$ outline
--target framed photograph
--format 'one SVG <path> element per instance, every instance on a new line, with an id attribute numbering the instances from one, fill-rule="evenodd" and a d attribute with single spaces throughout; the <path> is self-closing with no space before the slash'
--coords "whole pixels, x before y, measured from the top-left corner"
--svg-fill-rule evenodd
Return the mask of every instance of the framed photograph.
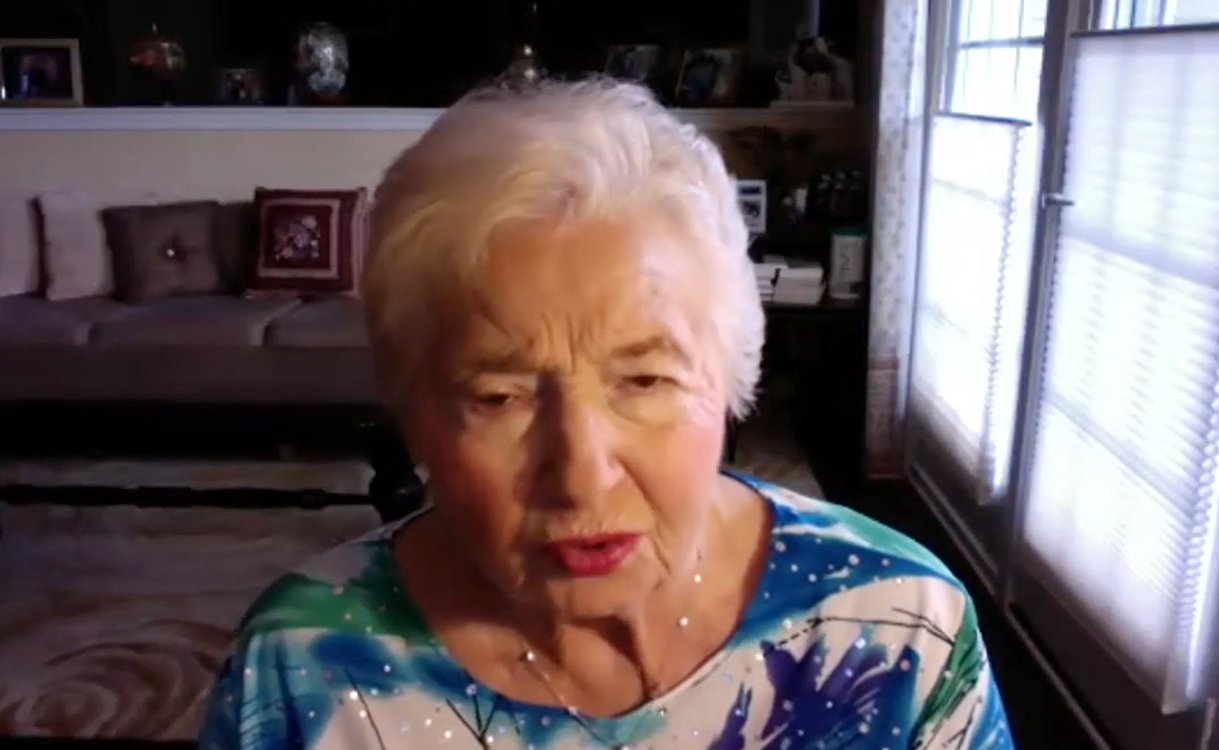
<path id="1" fill-rule="evenodd" d="M 718 107 L 731 106 L 734 102 L 744 58 L 744 49 L 737 47 L 722 47 L 686 50 L 679 74 L 676 95 L 677 105 L 687 107 Z"/>
<path id="2" fill-rule="evenodd" d="M 767 186 L 765 180 L 755 179 L 737 179 L 736 183 L 739 203 L 746 225 L 751 235 L 759 235 L 766 233 L 767 203 Z"/>
<path id="3" fill-rule="evenodd" d="M 83 93 L 79 46 L 77 39 L 0 39 L 0 106 L 83 106 Z"/>
<path id="4" fill-rule="evenodd" d="M 614 78 L 644 83 L 653 79 L 660 57 L 660 46 L 653 44 L 623 44 L 609 47 L 604 73 Z"/>
<path id="5" fill-rule="evenodd" d="M 217 70 L 217 84 L 216 101 L 221 104 L 230 105 L 253 105 L 262 104 L 264 100 L 263 78 L 260 70 L 253 67 L 228 67 Z"/>

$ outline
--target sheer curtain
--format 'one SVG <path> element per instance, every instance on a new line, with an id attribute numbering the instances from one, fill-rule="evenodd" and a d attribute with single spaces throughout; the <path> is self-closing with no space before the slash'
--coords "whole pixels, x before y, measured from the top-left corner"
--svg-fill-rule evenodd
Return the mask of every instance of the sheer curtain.
<path id="1" fill-rule="evenodd" d="M 1064 658 L 1090 648 L 1113 660 L 1159 711 L 1168 714 L 1197 705 L 1209 689 L 1207 669 L 1216 651 L 1216 554 L 1219 501 L 1219 193 L 1219 28 L 1208 30 L 1083 34 L 1076 37 L 1065 151 L 1064 194 L 1074 204 L 1063 209 L 1053 247 L 1046 341 L 1031 425 L 1033 433 L 1021 545 L 1023 604 L 1039 630 Z M 1119 723 L 1132 702 L 1116 693 L 1115 679 L 1096 688 L 1114 699 L 1099 709 Z M 1071 616 L 1051 618 L 1040 598 L 1049 592 Z M 1076 619 L 1087 634 L 1072 641 L 1059 636 Z"/>
<path id="2" fill-rule="evenodd" d="M 885 0 L 882 17 L 883 29 L 877 125 L 877 149 L 875 165 L 867 383 L 866 466 L 869 477 L 901 476 L 902 470 L 901 438 L 904 419 L 904 386 L 908 363 L 909 325 L 921 201 L 920 191 L 925 125 L 928 0 Z"/>

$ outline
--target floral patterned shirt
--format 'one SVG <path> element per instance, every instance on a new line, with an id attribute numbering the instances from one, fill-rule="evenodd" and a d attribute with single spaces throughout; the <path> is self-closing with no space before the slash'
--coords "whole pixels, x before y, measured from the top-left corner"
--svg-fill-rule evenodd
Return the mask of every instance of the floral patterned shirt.
<path id="1" fill-rule="evenodd" d="M 272 585 L 244 616 L 235 646 L 208 698 L 200 750 L 304 748 L 326 750 L 435 749 L 574 750 L 578 748 L 677 748 L 695 750 L 911 750 L 915 748 L 986 750 L 1012 747 L 1012 740 L 978 631 L 972 602 L 960 583 L 926 549 L 898 533 L 849 510 L 747 477 L 741 477 L 773 505 L 773 525 L 765 572 L 735 632 L 724 648 L 672 691 L 628 713 L 610 719 L 573 716 L 561 708 L 521 703 L 497 694 L 474 680 L 440 648 L 403 590 L 390 549 L 391 534 L 411 517 L 336 548 Z"/>

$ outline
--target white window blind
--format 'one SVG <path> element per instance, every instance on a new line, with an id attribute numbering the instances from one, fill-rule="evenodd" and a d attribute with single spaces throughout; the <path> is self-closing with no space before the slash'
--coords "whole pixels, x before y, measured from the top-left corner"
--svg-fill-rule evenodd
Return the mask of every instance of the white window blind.
<path id="1" fill-rule="evenodd" d="M 1219 0 L 1103 0 L 1098 21 L 1102 29 L 1127 29 L 1162 26 L 1214 23 L 1219 20 Z"/>
<path id="2" fill-rule="evenodd" d="M 1100 640 L 1168 713 L 1188 707 L 1204 691 L 1204 667 L 1214 648 L 1216 528 L 1219 512 L 1216 466 L 1219 443 L 1219 84 L 1219 31 L 1092 35 L 1078 38 L 1066 149 L 1064 192 L 1075 205 L 1063 209 L 1053 260 L 1045 366 L 1035 411 L 1033 451 L 1024 530 L 1024 553 L 1037 556 Z"/>
<path id="3" fill-rule="evenodd" d="M 1219 0 L 1165 0 L 1166 10 L 1165 15 L 1167 24 L 1199 24 L 1212 23 L 1219 20 Z"/>
<path id="4" fill-rule="evenodd" d="M 1031 158 L 1026 158 L 1028 122 L 941 113 L 933 118 L 923 236 L 920 250 L 909 395 L 909 412 L 936 437 L 942 451 L 976 482 L 975 499 L 984 505 L 1000 498 L 1005 484 L 1012 443 L 1031 246 Z"/>

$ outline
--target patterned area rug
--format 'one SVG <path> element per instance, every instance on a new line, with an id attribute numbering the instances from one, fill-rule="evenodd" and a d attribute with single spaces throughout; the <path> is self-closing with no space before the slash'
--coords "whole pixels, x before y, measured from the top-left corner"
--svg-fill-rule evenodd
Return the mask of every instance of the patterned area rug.
<path id="1" fill-rule="evenodd" d="M 368 507 L 334 507 L 317 510 L 248 510 L 0 505 L 0 569 L 5 573 L 0 579 L 0 735 L 90 738 L 191 739 L 198 728 L 198 703 L 222 661 L 230 631 L 258 592 L 279 575 L 310 557 L 378 525 L 378 516 Z"/>
<path id="2" fill-rule="evenodd" d="M 332 506 L 321 509 L 223 509 L 211 507 L 165 508 L 31 504 L 0 503 L 0 729 L 0 736 L 192 740 L 198 728 L 201 700 L 225 654 L 230 631 L 258 592 L 274 579 L 314 555 L 377 526 L 379 519 L 369 506 Z M 329 473 L 314 465 L 297 472 L 282 465 L 164 463 L 61 464 L 57 466 L 34 464 L 0 466 L 0 485 L 184 486 L 198 489 L 243 487 L 295 490 L 318 486 L 357 495 L 366 477 L 351 466 L 332 467 Z M 733 467 L 809 494 L 819 495 L 817 484 L 795 448 L 747 430 Z"/>

